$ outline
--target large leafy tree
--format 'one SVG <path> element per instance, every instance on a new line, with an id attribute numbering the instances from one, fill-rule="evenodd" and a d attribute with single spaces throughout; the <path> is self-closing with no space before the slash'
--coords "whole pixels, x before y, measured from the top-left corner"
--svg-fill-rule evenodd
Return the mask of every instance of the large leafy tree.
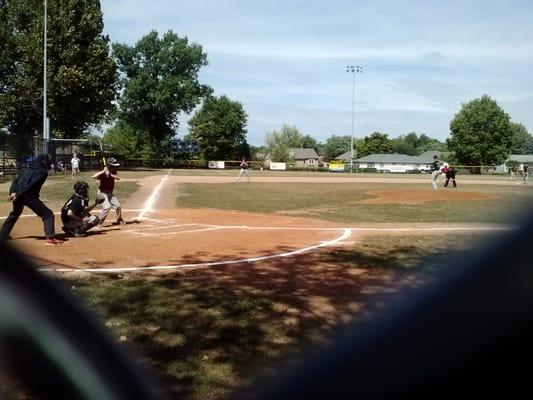
<path id="1" fill-rule="evenodd" d="M 333 135 L 328 138 L 324 146 L 323 151 L 324 159 L 328 162 L 338 156 L 350 150 L 351 142 L 351 136 L 345 135 L 347 136 L 339 136 Z"/>
<path id="2" fill-rule="evenodd" d="M 150 152 L 149 142 L 146 133 L 137 131 L 130 125 L 120 119 L 119 121 L 107 130 L 103 138 L 106 146 L 113 150 L 113 153 L 119 154 L 125 157 L 142 157 L 151 158 L 158 157 Z"/>
<path id="3" fill-rule="evenodd" d="M 161 37 L 155 30 L 140 39 L 133 47 L 123 44 L 113 44 L 113 49 L 121 74 L 120 82 L 122 91 L 119 101 L 119 117 L 132 126 L 136 131 L 145 132 L 149 135 L 150 144 L 158 155 L 162 152 L 162 145 L 173 137 L 178 126 L 179 113 L 190 113 L 211 90 L 208 86 L 199 83 L 198 74 L 201 67 L 207 65 L 207 56 L 200 45 L 194 43 L 189 44 L 187 37 L 181 38 L 170 30 Z"/>
<path id="4" fill-rule="evenodd" d="M 513 142 L 513 132 L 508 114 L 494 101 L 487 94 L 480 98 L 463 105 L 450 124 L 451 137 L 447 141 L 449 151 L 453 151 L 458 162 L 476 167 L 472 171 L 479 171 L 479 165 L 500 164 L 506 160 Z"/>
<path id="5" fill-rule="evenodd" d="M 217 97 L 213 96 L 208 96 L 203 103 L 202 107 L 198 111 L 189 121 L 190 130 L 188 137 L 199 140 L 204 158 L 210 160 L 224 160 L 239 159 L 244 156 L 250 158 L 250 148 L 246 140 L 246 132 L 247 115 L 241 103 L 236 101 L 232 101 L 226 96 Z"/>
<path id="6" fill-rule="evenodd" d="M 272 160 L 278 162 L 285 162 L 289 161 L 290 155 L 290 148 L 298 148 L 303 147 L 303 144 L 306 137 L 294 126 L 284 124 L 280 131 L 274 131 L 266 134 L 266 143 Z"/>
<path id="7" fill-rule="evenodd" d="M 358 141 L 356 148 L 357 148 L 357 157 L 363 157 L 372 154 L 383 154 L 392 153 L 392 143 L 387 134 L 375 132 L 368 136 L 364 137 L 363 140 Z"/>
<path id="8" fill-rule="evenodd" d="M 397 138 L 391 140 L 392 150 L 395 153 L 410 155 L 418 155 L 431 150 L 443 152 L 447 149 L 445 144 L 422 133 L 419 137 L 416 132 L 411 132 L 406 135 L 402 135 Z"/>
<path id="9" fill-rule="evenodd" d="M 78 138 L 85 132 L 89 125 L 100 122 L 111 108 L 115 95 L 116 65 L 109 55 L 109 38 L 102 35 L 103 23 L 99 0 L 48 0 L 47 58 L 48 114 L 52 122 L 53 134 L 59 137 Z M 7 126 L 11 133 L 19 137 L 21 143 L 30 143 L 29 139 L 35 132 L 42 136 L 43 102 L 43 0 L 2 0 L 0 6 L 0 124 Z M 18 152 L 24 151 L 19 145 Z"/>
<path id="10" fill-rule="evenodd" d="M 527 129 L 524 125 L 517 123 L 511 123 L 511 127 L 513 134 L 512 148 L 511 148 L 510 152 L 514 154 L 533 154 L 533 136 L 529 133 Z"/>

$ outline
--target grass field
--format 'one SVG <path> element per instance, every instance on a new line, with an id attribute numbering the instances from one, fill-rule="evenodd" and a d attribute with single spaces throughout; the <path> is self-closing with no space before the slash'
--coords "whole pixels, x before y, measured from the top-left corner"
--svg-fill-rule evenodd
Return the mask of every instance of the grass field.
<path id="1" fill-rule="evenodd" d="M 326 343 L 331 335 L 347 323 L 359 321 L 379 313 L 388 301 L 402 297 L 403 289 L 421 287 L 434 278 L 435 271 L 447 267 L 440 258 L 453 250 L 468 249 L 500 234 L 488 232 L 482 234 L 370 235 L 351 245 L 299 255 L 297 259 L 283 259 L 236 268 L 184 271 L 168 274 L 52 275 L 74 295 L 88 304 L 120 345 L 127 344 L 137 349 L 143 363 L 151 366 L 171 396 L 187 399 L 205 399 L 229 397 L 234 390 L 251 383 L 262 373 L 283 369 L 285 358 L 303 354 L 310 348 Z M 489 199 L 473 201 L 431 202 L 420 204 L 358 204 L 359 200 L 369 198 L 368 191 L 396 189 L 399 184 L 383 183 L 335 183 L 333 176 L 331 183 L 217 183 L 211 184 L 179 183 L 175 204 L 177 208 L 209 208 L 306 217 L 349 224 L 368 223 L 417 223 L 504 224 L 514 220 L 516 212 L 525 209 L 533 196 L 532 191 L 520 185 L 509 186 L 483 185 L 460 186 L 460 191 L 474 191 L 489 195 Z M 68 198 L 73 181 L 68 174 L 51 176 L 41 194 L 46 203 L 60 204 Z M 117 186 L 117 196 L 124 201 L 134 194 L 143 178 L 156 174 L 164 175 L 168 170 L 121 172 L 123 179 Z M 184 175 L 235 176 L 235 171 L 187 171 L 172 171 Z M 402 189 L 429 189 L 428 177 L 422 175 L 420 183 L 401 184 Z M 6 198 L 8 184 L 0 186 L 0 197 Z M 92 184 L 89 173 L 82 176 Z"/>
<path id="2" fill-rule="evenodd" d="M 205 207 L 264 213 L 277 213 L 296 216 L 304 216 L 340 222 L 507 222 L 515 212 L 527 209 L 527 203 L 531 200 L 532 192 L 519 185 L 513 186 L 479 185 L 471 186 L 461 191 L 474 191 L 488 195 L 492 199 L 476 201 L 429 202 L 422 204 L 357 204 L 359 200 L 370 198 L 367 192 L 397 188 L 399 184 L 359 183 L 255 183 L 251 185 L 220 184 L 216 185 L 183 184 L 177 202 L 178 206 L 188 208 Z M 427 184 L 402 184 L 401 189 L 428 189 Z M 217 196 L 212 196 L 215 189 Z"/>

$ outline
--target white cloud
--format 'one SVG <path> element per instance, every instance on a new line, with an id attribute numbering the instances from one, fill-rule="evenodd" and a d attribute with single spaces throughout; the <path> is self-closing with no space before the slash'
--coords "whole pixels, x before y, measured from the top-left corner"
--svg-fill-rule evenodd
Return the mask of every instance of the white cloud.
<path id="1" fill-rule="evenodd" d="M 395 135 L 417 130 L 444 139 L 448 132 L 449 121 L 464 103 L 487 93 L 499 102 L 515 122 L 521 122 L 533 132 L 533 97 L 533 55 L 531 51 L 533 2 L 526 0 L 476 0 L 447 2 L 438 0 L 417 0 L 406 3 L 392 0 L 368 0 L 355 2 L 346 0 L 269 0 L 184 0 L 177 2 L 166 0 L 102 0 L 105 28 L 112 40 L 132 44 L 154 28 L 161 33 L 169 29 L 202 45 L 211 64 L 200 72 L 201 81 L 214 87 L 216 95 L 227 95 L 234 100 L 242 102 L 249 116 L 249 142 L 262 145 L 265 133 L 289 123 L 322 141 L 332 134 L 346 134 L 351 126 L 351 77 L 343 70 L 346 64 L 364 64 L 365 70 L 356 82 L 357 135 L 380 131 Z"/>

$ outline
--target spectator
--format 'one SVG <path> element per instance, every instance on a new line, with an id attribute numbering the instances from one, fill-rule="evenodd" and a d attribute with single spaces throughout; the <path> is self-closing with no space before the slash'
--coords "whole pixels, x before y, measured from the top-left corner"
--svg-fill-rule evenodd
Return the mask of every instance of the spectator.
<path id="1" fill-rule="evenodd" d="M 72 159 L 71 158 L 72 177 L 73 177 L 80 174 L 80 160 L 77 155 L 77 153 L 74 153 Z"/>

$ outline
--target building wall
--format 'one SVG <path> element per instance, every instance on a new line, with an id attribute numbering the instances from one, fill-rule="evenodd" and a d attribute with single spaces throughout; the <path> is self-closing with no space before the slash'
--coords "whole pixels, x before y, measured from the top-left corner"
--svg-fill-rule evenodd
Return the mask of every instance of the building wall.
<path id="1" fill-rule="evenodd" d="M 318 160 L 314 159 L 307 159 L 303 160 L 295 160 L 295 167 L 298 168 L 314 168 L 318 167 Z"/>
<path id="2" fill-rule="evenodd" d="M 403 173 L 417 169 L 421 166 L 413 163 L 359 163 L 359 168 L 364 169 L 374 168 L 380 172 L 384 171 L 396 173 Z M 422 166 L 425 167 L 425 165 Z"/>

